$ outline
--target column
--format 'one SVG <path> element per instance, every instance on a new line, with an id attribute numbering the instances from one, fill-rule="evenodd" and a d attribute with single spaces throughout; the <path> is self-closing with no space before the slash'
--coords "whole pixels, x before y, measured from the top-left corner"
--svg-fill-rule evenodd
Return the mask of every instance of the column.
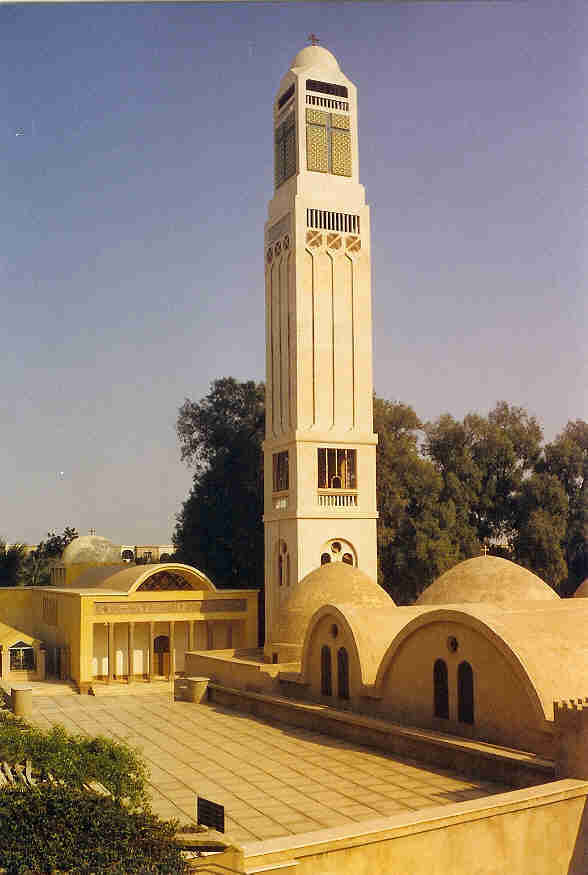
<path id="1" fill-rule="evenodd" d="M 175 662 L 176 664 L 175 655 L 175 621 L 169 621 L 169 666 L 170 678 L 175 678 Z"/>
<path id="2" fill-rule="evenodd" d="M 154 662 L 155 658 L 154 651 L 154 623 L 149 621 L 149 658 L 148 675 L 148 679 L 151 683 L 154 675 Z"/>
<path id="3" fill-rule="evenodd" d="M 46 679 L 46 650 L 44 644 L 39 647 L 36 654 L 37 664 L 37 678 L 42 681 Z"/>
<path id="4" fill-rule="evenodd" d="M 3 647 L 4 646 L 0 644 L 0 678 L 1 678 L 5 679 L 4 668 L 5 659 L 5 655 Z"/>
<path id="5" fill-rule="evenodd" d="M 189 639 L 188 650 L 193 651 L 195 648 L 195 621 L 193 620 L 188 622 Z"/>
<path id="6" fill-rule="evenodd" d="M 130 621 L 128 623 L 128 684 L 132 684 L 134 677 L 134 629 L 135 623 Z"/>
<path id="7" fill-rule="evenodd" d="M 114 629 L 115 623 L 107 623 L 108 639 L 108 674 L 107 683 L 113 682 L 115 674 L 114 670 L 115 668 Z"/>
<path id="8" fill-rule="evenodd" d="M 64 680 L 71 680 L 71 648 L 68 644 L 64 647 L 65 661 L 65 669 Z"/>

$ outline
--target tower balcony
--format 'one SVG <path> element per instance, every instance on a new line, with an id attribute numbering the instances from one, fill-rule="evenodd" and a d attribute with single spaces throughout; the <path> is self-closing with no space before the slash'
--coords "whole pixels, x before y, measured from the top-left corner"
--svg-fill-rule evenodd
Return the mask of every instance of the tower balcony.
<path id="1" fill-rule="evenodd" d="M 324 489 L 317 490 L 317 503 L 319 507 L 331 509 L 337 509 L 358 508 L 358 490 Z"/>
<path id="2" fill-rule="evenodd" d="M 288 509 L 289 503 L 289 493 L 286 489 L 286 491 L 278 491 L 272 493 L 272 506 L 274 510 L 284 510 Z"/>

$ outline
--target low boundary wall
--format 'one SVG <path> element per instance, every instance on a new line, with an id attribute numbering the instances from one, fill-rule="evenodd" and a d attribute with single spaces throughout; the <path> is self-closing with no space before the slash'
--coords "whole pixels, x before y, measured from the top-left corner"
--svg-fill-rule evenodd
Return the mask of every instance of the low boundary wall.
<path id="1" fill-rule="evenodd" d="M 379 873 L 422 875 L 533 875 L 585 875 L 588 871 L 586 798 L 588 794 L 588 782 L 565 779 L 536 787 L 513 791 L 477 800 L 362 823 L 242 845 L 243 872 L 252 875 L 257 872 L 287 872 L 293 875 L 373 875 Z"/>
<path id="2" fill-rule="evenodd" d="M 302 727 L 365 745 L 400 756 L 412 758 L 427 764 L 451 769 L 481 779 L 499 782 L 518 788 L 532 786 L 556 779 L 555 763 L 532 754 L 492 745 L 483 742 L 455 737 L 432 731 L 403 726 L 386 721 L 328 707 L 324 705 L 296 702 L 273 695 L 233 689 L 210 682 L 208 689 L 209 701 L 271 720 Z"/>

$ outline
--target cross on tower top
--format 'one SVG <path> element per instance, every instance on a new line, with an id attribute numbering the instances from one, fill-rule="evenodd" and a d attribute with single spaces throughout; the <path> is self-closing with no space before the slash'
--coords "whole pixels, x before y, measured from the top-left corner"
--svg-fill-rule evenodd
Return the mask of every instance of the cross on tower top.
<path id="1" fill-rule="evenodd" d="M 313 33 L 311 33 L 307 38 L 311 43 L 311 45 L 316 46 L 314 45 L 319 45 L 320 41 L 318 37 Z"/>

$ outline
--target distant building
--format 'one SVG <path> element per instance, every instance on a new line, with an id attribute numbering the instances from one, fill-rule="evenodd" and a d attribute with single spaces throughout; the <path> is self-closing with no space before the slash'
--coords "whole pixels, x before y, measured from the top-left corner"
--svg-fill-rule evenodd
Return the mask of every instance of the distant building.
<path id="1" fill-rule="evenodd" d="M 138 561 L 144 563 L 169 561 L 175 552 L 175 547 L 173 544 L 145 545 L 132 545 L 124 544 L 120 546 L 120 555 L 124 562 L 128 563 Z M 7 544 L 7 549 L 16 546 L 22 546 L 26 556 L 38 549 L 39 544 L 27 545 L 29 544 Z M 95 529 L 90 531 L 91 537 L 96 535 Z"/>
<path id="2" fill-rule="evenodd" d="M 127 563 L 139 561 L 145 563 L 169 561 L 175 552 L 175 547 L 173 544 L 155 545 L 129 545 L 125 544 L 120 546 L 121 558 Z"/>

